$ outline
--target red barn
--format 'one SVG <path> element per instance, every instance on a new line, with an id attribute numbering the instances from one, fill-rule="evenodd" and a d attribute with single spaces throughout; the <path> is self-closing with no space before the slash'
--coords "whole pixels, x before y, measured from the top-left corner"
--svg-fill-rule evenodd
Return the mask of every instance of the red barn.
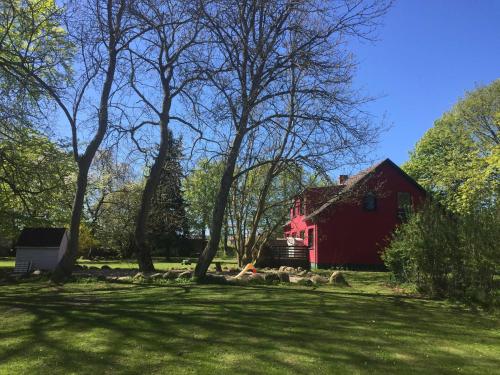
<path id="1" fill-rule="evenodd" d="M 390 160 L 387 159 L 351 177 L 340 176 L 338 185 L 319 188 L 309 188 L 296 197 L 290 213 L 291 220 L 285 225 L 285 237 L 301 238 L 309 248 L 309 259 L 312 268 L 336 266 L 340 265 L 356 268 L 374 268 L 383 264 L 379 253 L 386 246 L 389 236 L 404 217 L 409 208 L 419 204 L 425 198 L 426 192 L 421 186 Z"/>

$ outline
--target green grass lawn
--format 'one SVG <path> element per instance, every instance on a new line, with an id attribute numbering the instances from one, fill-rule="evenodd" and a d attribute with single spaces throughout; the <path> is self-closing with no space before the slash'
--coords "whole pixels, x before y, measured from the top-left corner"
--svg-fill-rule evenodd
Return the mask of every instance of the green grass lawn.
<path id="1" fill-rule="evenodd" d="M 500 367 L 500 331 L 499 316 L 492 313 L 474 312 L 458 305 L 397 294 L 385 285 L 388 275 L 384 273 L 346 272 L 351 288 L 282 286 L 230 286 L 183 284 L 126 284 L 99 282 L 74 282 L 59 287 L 40 281 L 28 281 L 17 284 L 0 284 L 0 374 L 210 374 L 335 374 L 497 374 Z"/>

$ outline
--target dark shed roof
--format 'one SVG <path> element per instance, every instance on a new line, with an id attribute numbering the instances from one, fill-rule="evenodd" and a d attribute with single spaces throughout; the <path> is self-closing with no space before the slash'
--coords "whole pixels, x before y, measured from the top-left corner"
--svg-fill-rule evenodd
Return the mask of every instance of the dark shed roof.
<path id="1" fill-rule="evenodd" d="M 66 228 L 25 228 L 21 233 L 17 242 L 16 247 L 59 247 L 63 238 Z"/>

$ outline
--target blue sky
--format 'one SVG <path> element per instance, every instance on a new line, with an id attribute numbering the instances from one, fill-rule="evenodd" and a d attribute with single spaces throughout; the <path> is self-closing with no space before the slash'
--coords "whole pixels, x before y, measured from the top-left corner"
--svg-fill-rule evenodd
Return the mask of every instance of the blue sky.
<path id="1" fill-rule="evenodd" d="M 365 42 L 352 45 L 353 51 L 357 56 L 359 66 L 355 83 L 364 93 L 380 98 L 369 105 L 370 112 L 380 120 L 384 115 L 392 128 L 382 135 L 380 143 L 373 155 L 372 159 L 383 159 L 387 157 L 400 164 L 408 159 L 408 153 L 420 138 L 444 112 L 448 111 L 467 90 L 471 90 L 479 84 L 487 84 L 500 77 L 500 0 L 433 0 L 398 0 L 384 19 L 384 23 L 377 31 L 378 39 L 375 43 Z"/>

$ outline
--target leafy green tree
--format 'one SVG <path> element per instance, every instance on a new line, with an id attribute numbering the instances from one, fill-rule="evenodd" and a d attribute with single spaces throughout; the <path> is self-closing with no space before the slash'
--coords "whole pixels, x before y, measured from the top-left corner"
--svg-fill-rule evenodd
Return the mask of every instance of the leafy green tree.
<path id="1" fill-rule="evenodd" d="M 101 222 L 100 217 L 101 211 L 109 196 L 116 192 L 119 192 L 121 189 L 134 181 L 134 177 L 130 165 L 124 162 L 118 162 L 116 154 L 110 149 L 98 151 L 89 172 L 88 187 L 85 199 L 85 209 L 84 218 L 88 226 L 91 233 L 95 234 L 97 227 Z"/>
<path id="2" fill-rule="evenodd" d="M 8 138 L 0 138 L 0 236 L 8 241 L 12 241 L 23 227 L 30 226 L 67 226 L 70 218 L 76 168 L 69 153 L 40 133 L 26 129 L 19 129 Z"/>
<path id="3" fill-rule="evenodd" d="M 207 159 L 201 159 L 198 163 L 194 170 L 187 176 L 184 183 L 185 197 L 187 205 L 187 211 L 190 228 L 200 235 L 204 240 L 206 235 L 206 231 L 210 222 L 218 187 L 223 170 L 223 166 L 221 162 L 214 162 Z"/>
<path id="4" fill-rule="evenodd" d="M 139 207 L 141 194 L 143 187 L 142 183 L 129 182 L 123 185 L 117 190 L 109 194 L 102 204 L 100 211 L 95 232 L 95 236 L 100 246 L 106 249 L 111 249 L 118 252 L 124 258 L 129 258 L 133 255 L 134 245 L 135 218 Z"/>
<path id="5" fill-rule="evenodd" d="M 123 241 L 113 241 L 110 237 L 120 235 L 108 224 L 110 220 L 126 232 L 122 225 L 135 217 L 136 206 L 128 207 L 130 188 L 134 183 L 134 175 L 129 164 L 118 160 L 115 152 L 111 149 L 105 149 L 97 152 L 89 172 L 88 187 L 85 199 L 85 206 L 84 217 L 80 226 L 79 255 L 91 255 L 94 249 L 104 250 L 108 253 L 130 254 L 127 243 L 124 249 Z M 117 202 L 115 197 L 116 193 L 120 196 L 126 209 L 115 207 Z M 110 217 L 115 209 L 115 214 L 119 217 L 120 223 Z M 124 217 L 124 212 L 128 212 L 129 217 Z"/>
<path id="6" fill-rule="evenodd" d="M 391 243 L 385 251 L 383 257 L 385 263 L 399 281 L 413 282 L 424 292 L 429 294 L 483 302 L 490 302 L 493 291 L 493 278 L 498 267 L 499 247 L 500 206 L 498 199 L 500 184 L 500 79 L 487 86 L 478 88 L 456 104 L 451 111 L 443 115 L 417 144 L 404 168 L 421 184 L 431 192 L 433 199 L 429 204 L 413 215 L 407 223 L 398 228 Z"/>
<path id="7" fill-rule="evenodd" d="M 46 107 L 52 104 L 47 93 L 32 76 L 34 72 L 49 84 L 56 86 L 68 81 L 71 74 L 69 64 L 73 51 L 65 32 L 60 26 L 62 10 L 53 0 L 5 0 L 0 3 L 0 236 L 2 244 L 9 246 L 22 228 L 26 226 L 68 226 L 73 189 L 75 168 L 68 153 L 39 132 L 32 129 L 42 128 L 46 114 Z"/>
<path id="8" fill-rule="evenodd" d="M 443 115 L 422 138 L 411 153 L 410 158 L 403 168 L 429 191 L 433 192 L 439 201 L 456 213 L 467 213 L 478 207 L 491 207 L 496 204 L 500 190 L 500 138 L 499 134 L 500 124 L 500 79 L 487 86 L 481 87 L 467 94 L 465 98 L 457 103 L 451 111 Z"/>
<path id="9" fill-rule="evenodd" d="M 50 95 L 40 83 L 44 81 L 47 86 L 60 87 L 63 82 L 67 82 L 71 77 L 71 60 L 74 50 L 65 30 L 61 27 L 62 23 L 63 8 L 58 6 L 55 0 L 3 0 L 0 4 L 0 85 L 9 86 L 14 90 L 19 91 L 27 90 L 34 101 Z"/>

